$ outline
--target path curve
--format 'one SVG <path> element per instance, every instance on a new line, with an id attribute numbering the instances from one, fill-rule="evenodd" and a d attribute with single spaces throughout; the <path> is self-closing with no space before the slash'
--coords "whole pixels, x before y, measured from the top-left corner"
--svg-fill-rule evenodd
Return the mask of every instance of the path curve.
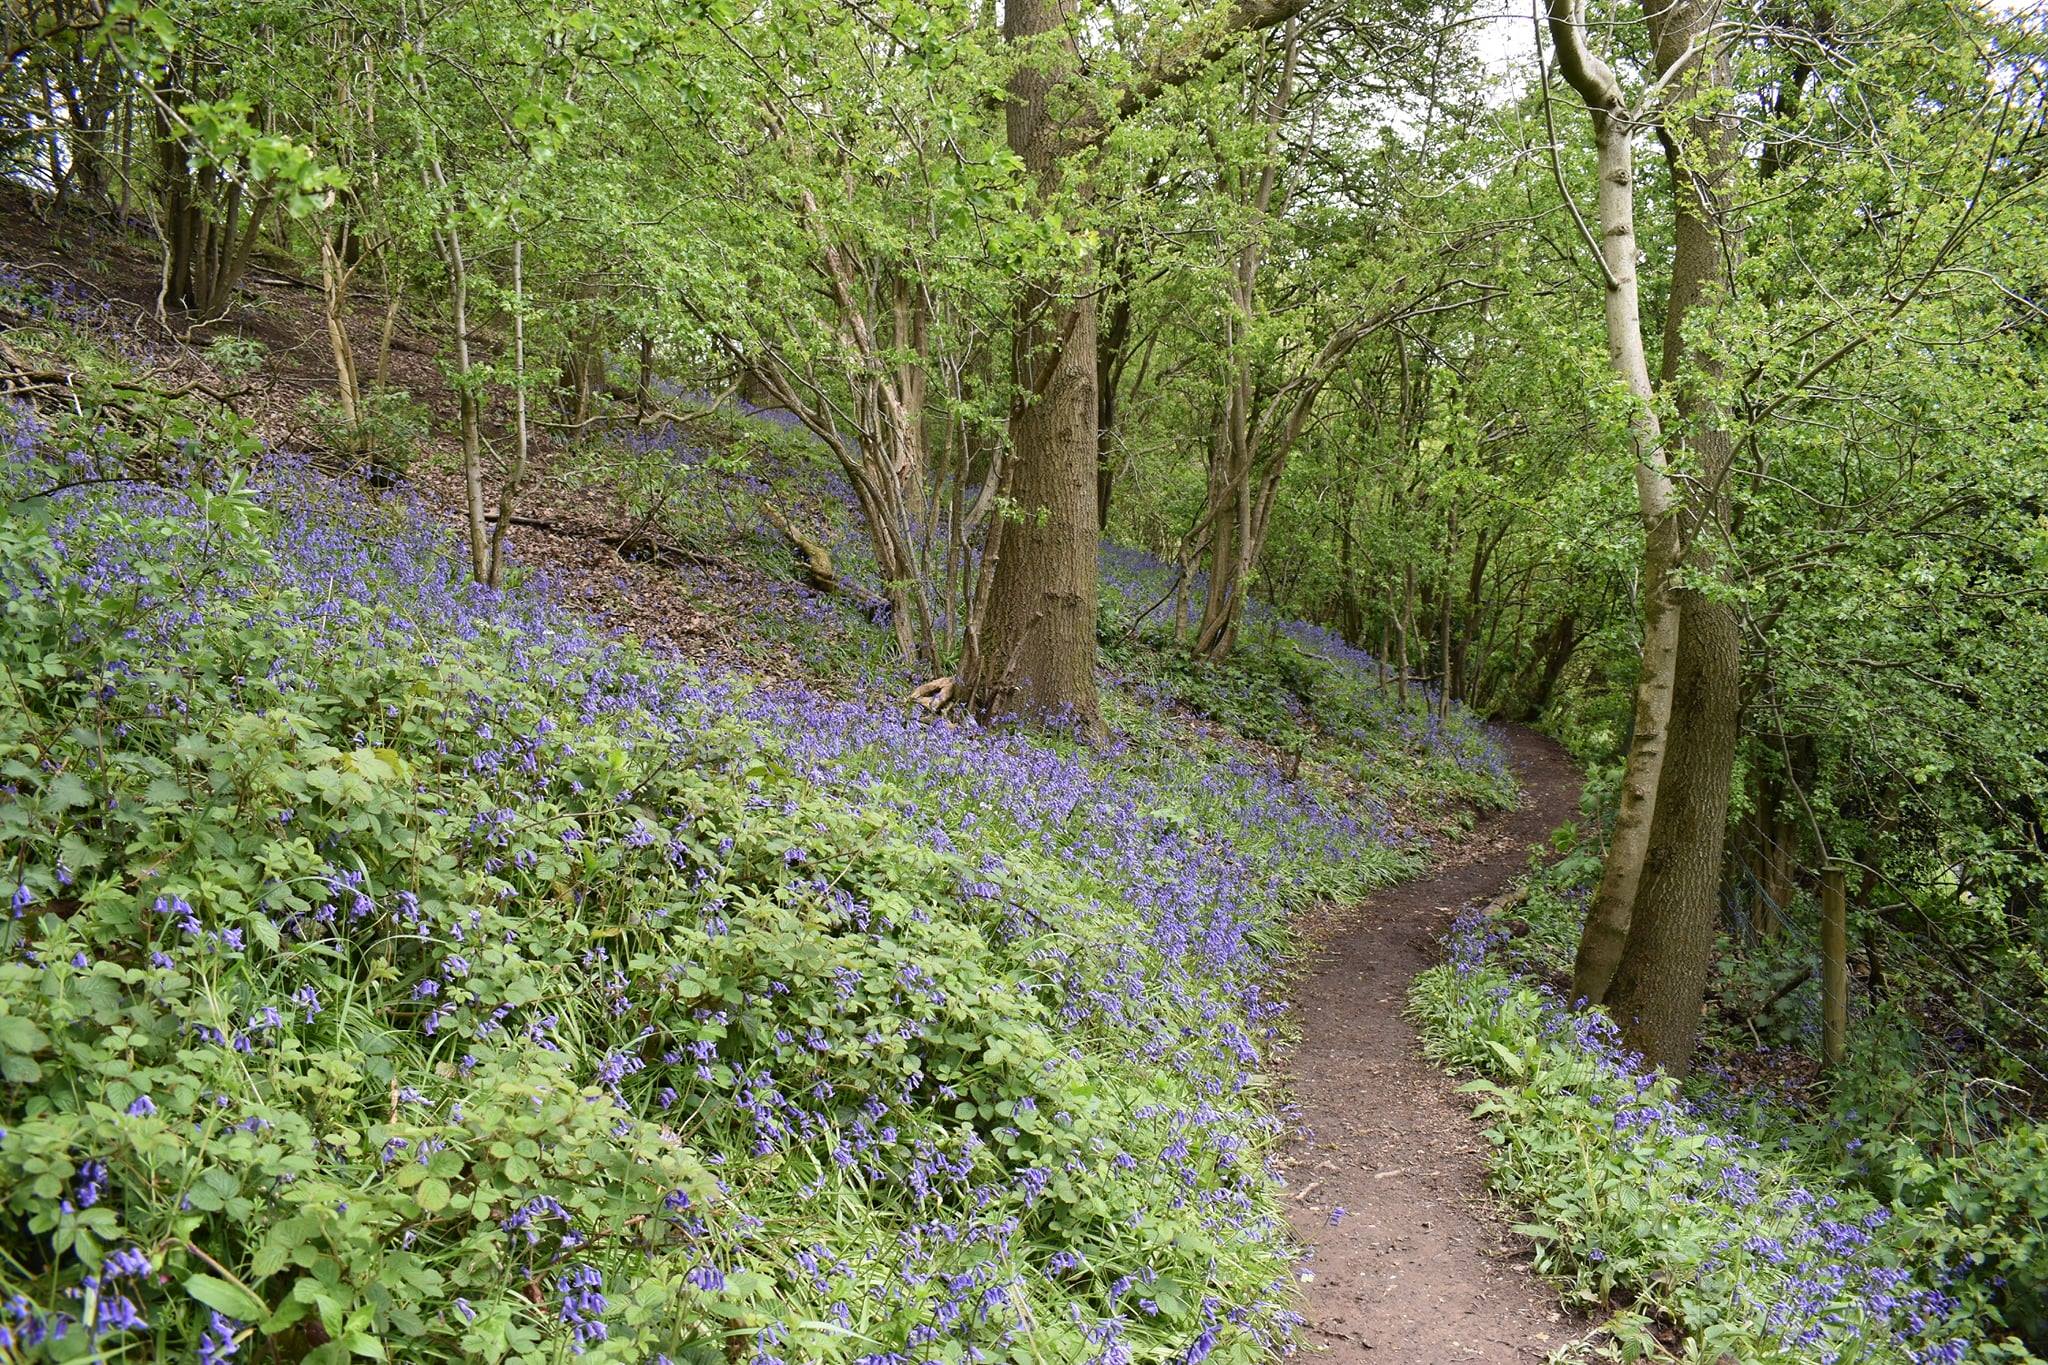
<path id="1" fill-rule="evenodd" d="M 1304 1347 L 1326 1365 L 1456 1365 L 1526 1365 L 1543 1360 L 1579 1331 L 1553 1295 L 1527 1272 L 1521 1246 L 1488 1202 L 1484 1186 L 1484 1139 L 1445 1075 L 1421 1057 L 1416 1031 L 1403 1014 L 1409 981 L 1440 958 L 1438 938 L 1460 907 L 1493 899 L 1526 867 L 1530 851 L 1577 811 L 1579 776 L 1558 744 L 1533 732 L 1511 727 L 1506 733 L 1522 796 L 1517 810 L 1484 818 L 1422 878 L 1394 887 L 1308 926 L 1315 948 L 1294 993 L 1301 1042 L 1283 1062 L 1302 1131 L 1282 1155 L 1291 1223 L 1314 1254 L 1306 1263 Z"/>

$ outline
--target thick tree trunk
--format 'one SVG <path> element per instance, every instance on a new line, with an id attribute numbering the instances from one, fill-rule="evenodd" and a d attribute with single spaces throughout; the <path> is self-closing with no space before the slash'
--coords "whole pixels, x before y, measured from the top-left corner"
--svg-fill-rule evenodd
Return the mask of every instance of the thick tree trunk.
<path id="1" fill-rule="evenodd" d="M 995 567 L 980 656 L 966 687 L 982 714 L 1067 720 L 1091 735 L 1100 729 L 1096 684 L 1098 524 L 1096 474 L 1096 303 L 1086 278 L 1031 281 L 1019 300 L 1012 362 L 1018 391 L 1008 423 L 1014 463 L 1010 496 L 1016 513 L 1004 529 L 1002 555 Z M 1008 143 L 1035 178 L 1041 195 L 1050 200 L 1062 186 L 1061 150 L 1067 124 L 1054 106 L 1055 93 L 1075 80 L 1079 56 L 1071 30 L 1073 0 L 1010 0 L 1004 11 L 1004 34 L 1023 59 L 1011 80 L 1006 111 Z"/>
<path id="2" fill-rule="evenodd" d="M 1658 793 L 1651 843 L 1625 945 L 1606 994 L 1605 1006 L 1622 1028 L 1624 1040 L 1653 1063 L 1681 1076 L 1688 1068 L 1712 955 L 1739 702 L 1739 628 L 1733 609 L 1690 590 L 1680 594 L 1682 619 L 1673 725 Z"/>

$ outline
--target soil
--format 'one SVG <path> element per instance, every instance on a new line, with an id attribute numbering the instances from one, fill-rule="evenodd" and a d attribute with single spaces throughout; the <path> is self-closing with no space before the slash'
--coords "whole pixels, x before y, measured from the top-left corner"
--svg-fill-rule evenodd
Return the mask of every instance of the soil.
<path id="1" fill-rule="evenodd" d="M 1291 1222 L 1312 1256 L 1302 1265 L 1306 1347 L 1330 1365 L 1435 1365 L 1539 1363 L 1585 1329 L 1527 1269 L 1527 1247 L 1485 1195 L 1484 1138 L 1451 1079 L 1422 1057 L 1416 1032 L 1403 1012 L 1410 980 L 1441 958 L 1438 940 L 1460 908 L 1499 897 L 1555 828 L 1577 816 L 1579 777 L 1559 745 L 1518 728 L 1507 733 L 1522 798 L 1516 810 L 1482 818 L 1467 839 L 1445 849 L 1428 874 L 1303 926 L 1314 948 L 1294 992 L 1301 1041 L 1282 1063 L 1302 1129 L 1281 1158 L 1288 1177 Z"/>

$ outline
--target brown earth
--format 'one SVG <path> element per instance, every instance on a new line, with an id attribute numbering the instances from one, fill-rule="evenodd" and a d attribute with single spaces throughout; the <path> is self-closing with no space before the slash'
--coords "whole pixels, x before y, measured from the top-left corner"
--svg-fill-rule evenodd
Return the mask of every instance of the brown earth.
<path id="1" fill-rule="evenodd" d="M 1508 735 L 1522 796 L 1517 810 L 1481 819 L 1470 837 L 1448 848 L 1428 874 L 1304 926 L 1314 947 L 1294 993 L 1301 1041 L 1282 1062 L 1303 1129 L 1284 1154 L 1292 1225 L 1313 1256 L 1302 1265 L 1306 1343 L 1320 1361 L 1380 1365 L 1515 1365 L 1541 1361 L 1585 1329 L 1526 1268 L 1527 1248 L 1485 1196 L 1484 1139 L 1450 1079 L 1421 1056 L 1416 1031 L 1403 1013 L 1409 981 L 1442 958 L 1437 940 L 1460 908 L 1498 897 L 1555 828 L 1576 816 L 1580 777 L 1555 742 L 1518 728 Z"/>

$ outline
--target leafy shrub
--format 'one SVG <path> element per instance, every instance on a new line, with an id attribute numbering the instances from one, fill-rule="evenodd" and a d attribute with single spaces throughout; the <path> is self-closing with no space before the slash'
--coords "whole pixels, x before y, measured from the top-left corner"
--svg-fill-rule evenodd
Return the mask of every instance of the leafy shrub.
<path id="1" fill-rule="evenodd" d="M 360 461 L 383 477 L 398 478 L 410 471 L 429 438 L 432 422 L 431 409 L 402 388 L 367 389 L 358 400 L 353 420 L 327 395 L 317 392 L 306 395 L 299 412 L 309 434 L 318 444 L 352 464 Z"/>
<path id="2" fill-rule="evenodd" d="M 254 374 L 261 366 L 269 349 L 259 339 L 231 334 L 222 334 L 209 341 L 202 352 L 208 363 L 224 375 L 232 379 L 241 379 Z"/>
<path id="3" fill-rule="evenodd" d="M 1260 1359 L 1289 1329 L 1288 1258 L 1263 1156 L 1277 1133 L 1255 1073 L 1274 1024 L 1263 986 L 1289 903 L 1316 890 L 1358 894 L 1403 865 L 1380 832 L 1255 764 L 1214 765 L 1192 744 L 1122 744 L 1097 754 L 704 672 L 592 632 L 538 586 L 477 590 L 418 512 L 282 461 L 254 482 L 98 485 L 20 504 L 2 529 L 0 894 L 12 893 L 0 947 L 0 1345 L 25 1359 L 105 1357 L 683 1362 Z M 15 413 L 2 495 L 48 486 L 60 441 Z"/>

